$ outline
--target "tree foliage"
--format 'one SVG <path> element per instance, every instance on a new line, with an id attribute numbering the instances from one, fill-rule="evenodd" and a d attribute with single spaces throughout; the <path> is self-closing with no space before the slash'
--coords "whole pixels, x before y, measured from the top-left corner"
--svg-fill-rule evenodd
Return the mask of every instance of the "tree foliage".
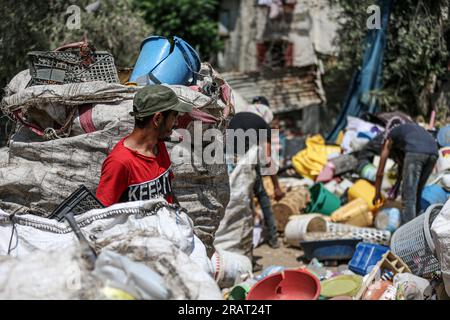
<path id="1" fill-rule="evenodd" d="M 138 12 L 135 12 L 131 0 L 101 0 L 101 6 L 97 11 L 90 13 L 82 9 L 81 14 L 81 28 L 74 30 L 68 30 L 64 23 L 62 25 L 59 21 L 66 21 L 67 15 L 64 10 L 60 15 L 53 15 L 52 29 L 51 33 L 51 47 L 55 47 L 63 43 L 80 41 L 86 32 L 88 40 L 92 42 L 98 50 L 106 50 L 113 54 L 116 65 L 123 66 L 132 66 L 138 56 L 140 43 L 147 35 L 151 33 L 151 27 L 145 23 Z M 94 0 L 73 1 L 83 8 Z"/>
<path id="2" fill-rule="evenodd" d="M 81 41 L 86 32 L 89 41 L 94 44 L 97 50 L 106 50 L 113 54 L 116 64 L 120 66 L 132 66 L 139 52 L 139 47 L 141 40 L 151 33 L 151 29 L 133 8 L 130 0 L 101 0 L 101 6 L 94 12 L 87 12 L 84 8 L 96 0 L 80 0 L 76 1 L 56 0 L 37 1 L 33 0 L 0 0 L 0 22 L 0 62 L 0 88 L 4 88 L 14 75 L 27 67 L 26 53 L 35 50 L 52 50 L 63 44 Z M 66 22 L 70 16 L 67 12 L 67 8 L 73 4 L 80 7 L 80 29 L 69 30 Z M 0 122 L 0 146 L 3 139 L 6 124 L 3 118 Z M 4 93 L 0 91 L 0 99 Z"/>
<path id="3" fill-rule="evenodd" d="M 95 0 L 66 1 L 62 0 L 51 0 L 39 2 L 30 0 L 13 1 L 9 0 L 0 0 L 0 4 L 5 8 L 0 14 L 0 18 L 8 23 L 0 24 L 0 41 L 1 45 L 0 58 L 3 63 L 0 66 L 0 80 L 3 88 L 6 81 L 19 71 L 27 67 L 26 60 L 26 53 L 33 50 L 50 50 L 67 43 L 80 41 L 86 32 L 89 41 L 93 43 L 98 50 L 107 50 L 114 55 L 116 64 L 123 66 L 129 66 L 133 64 L 139 52 L 139 44 L 147 34 L 151 33 L 151 29 L 139 15 L 133 11 L 130 0 L 102 0 L 99 9 L 93 13 L 87 12 L 84 8 Z M 80 29 L 71 30 L 66 23 L 69 16 L 67 9 L 72 3 L 80 7 Z"/>
<path id="4" fill-rule="evenodd" d="M 388 41 L 385 56 L 383 76 L 383 89 L 376 93 L 383 110 L 402 110 L 414 116 L 420 115 L 428 117 L 433 106 L 435 93 L 439 87 L 440 81 L 447 72 L 449 53 L 447 38 L 449 27 L 448 15 L 449 0 L 396 0 L 394 3 L 388 33 Z M 336 67 L 336 72 L 346 71 L 350 73 L 360 66 L 364 50 L 364 39 L 367 31 L 366 22 L 368 17 L 367 8 L 375 3 L 373 0 L 329 0 L 333 4 L 337 4 L 342 8 L 339 38 L 340 55 Z"/>
<path id="5" fill-rule="evenodd" d="M 175 35 L 184 39 L 197 49 L 204 60 L 212 60 L 221 46 L 221 42 L 218 33 L 217 14 L 218 0 L 99 0 L 101 6 L 93 12 L 87 12 L 86 6 L 98 1 L 94 0 L 48 0 L 44 1 L 26 0 L 0 0 L 0 22 L 0 73 L 0 88 L 4 88 L 14 75 L 20 71 L 27 68 L 26 53 L 35 50 L 51 50 L 63 44 L 80 41 L 86 32 L 89 41 L 93 43 L 97 50 L 105 50 L 111 52 L 115 59 L 116 65 L 125 67 L 133 65 L 139 53 L 139 47 L 142 40 L 151 34 L 166 35 Z M 80 29 L 71 30 L 67 25 L 67 21 L 71 14 L 66 11 L 70 5 L 76 5 L 80 7 Z M 5 130 L 4 120 L 0 119 L 0 146 Z M 0 99 L 4 93 L 0 90 Z"/>
<path id="6" fill-rule="evenodd" d="M 143 16 L 147 23 L 153 26 L 155 35 L 170 36 L 177 36 L 182 38 L 194 47 L 199 53 L 203 60 L 213 61 L 222 45 L 218 32 L 217 14 L 218 0 L 135 0 L 136 6 L 143 11 Z"/>

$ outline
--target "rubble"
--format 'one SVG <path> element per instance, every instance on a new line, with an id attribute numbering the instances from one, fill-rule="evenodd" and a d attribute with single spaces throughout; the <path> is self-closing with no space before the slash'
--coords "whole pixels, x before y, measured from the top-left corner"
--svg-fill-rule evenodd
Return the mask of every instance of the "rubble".
<path id="1" fill-rule="evenodd" d="M 316 184 L 309 183 L 310 198 L 308 206 L 298 209 L 296 214 L 290 216 L 283 233 L 287 246 L 300 249 L 298 254 L 302 260 L 296 269 L 280 266 L 267 268 L 258 276 L 249 277 L 244 283 L 235 285 L 240 295 L 232 294 L 230 299 L 243 299 L 244 294 L 248 298 L 253 288 L 257 288 L 277 274 L 285 274 L 291 270 L 308 270 L 320 281 L 321 289 L 320 299 L 345 300 L 431 300 L 448 299 L 442 289 L 447 287 L 446 271 L 448 262 L 445 256 L 449 246 L 445 239 L 450 226 L 445 217 L 450 201 L 447 196 L 429 198 L 425 190 L 422 195 L 423 213 L 407 224 L 401 225 L 402 199 L 388 200 L 389 192 L 393 185 L 391 176 L 383 185 L 384 203 L 375 206 L 372 202 L 375 195 L 373 183 L 374 179 L 358 170 L 358 165 L 352 164 L 351 160 L 344 162 L 350 168 L 343 170 L 333 170 L 337 167 L 333 164 L 328 174 L 323 174 L 327 165 L 342 156 L 327 153 L 326 145 L 317 137 L 313 137 L 319 144 L 313 150 L 310 142 L 304 150 L 295 155 L 301 162 L 292 159 L 296 170 L 304 176 L 315 179 Z M 446 190 L 442 181 L 447 168 L 430 176 L 428 188 L 433 187 L 433 181 L 437 175 L 440 190 Z M 376 169 L 380 160 L 375 157 L 371 165 Z M 390 165 L 386 172 L 394 172 L 395 166 Z M 292 280 L 293 288 L 302 286 Z M 326 193 L 319 192 L 322 188 L 326 188 Z M 424 218 L 429 220 L 429 224 L 424 224 Z M 366 127 L 371 129 L 371 124 L 367 122 Z M 377 130 L 383 131 L 382 127 L 376 126 Z M 288 294 L 283 299 L 291 299 Z M 273 205 L 277 206 L 277 202 L 273 200 Z M 355 120 L 348 120 L 351 125 Z M 367 140 L 374 138 L 372 134 Z M 348 141 L 343 145 L 350 145 Z"/>

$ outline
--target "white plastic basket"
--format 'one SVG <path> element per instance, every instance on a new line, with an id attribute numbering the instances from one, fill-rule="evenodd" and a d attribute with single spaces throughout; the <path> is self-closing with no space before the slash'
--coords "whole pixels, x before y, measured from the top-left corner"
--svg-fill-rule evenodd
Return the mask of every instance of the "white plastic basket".
<path id="1" fill-rule="evenodd" d="M 426 278 L 432 278 L 434 273 L 440 270 L 440 264 L 438 260 L 435 256 L 435 246 L 431 235 L 430 228 L 434 220 L 441 211 L 443 204 L 435 204 L 428 207 L 425 212 L 401 227 L 394 233 L 391 242 L 391 250 L 405 262 L 414 274 Z"/>
<path id="2" fill-rule="evenodd" d="M 373 228 L 363 228 L 345 224 L 328 222 L 327 225 L 327 229 L 329 233 L 344 234 L 342 233 L 350 234 L 354 238 L 359 238 L 366 242 L 376 244 L 385 245 L 389 245 L 391 237 L 391 233 L 388 231 L 380 230 Z"/>

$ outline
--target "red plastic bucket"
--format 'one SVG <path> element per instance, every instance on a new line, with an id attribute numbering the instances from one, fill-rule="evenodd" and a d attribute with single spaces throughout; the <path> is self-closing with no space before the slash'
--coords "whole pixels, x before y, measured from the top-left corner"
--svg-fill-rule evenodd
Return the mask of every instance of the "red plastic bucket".
<path id="1" fill-rule="evenodd" d="M 249 292 L 245 300 L 317 300 L 320 295 L 320 283 L 319 279 L 309 272 L 303 269 L 299 269 L 297 270 L 284 270 L 280 273 L 273 274 L 261 280 L 254 285 Z"/>

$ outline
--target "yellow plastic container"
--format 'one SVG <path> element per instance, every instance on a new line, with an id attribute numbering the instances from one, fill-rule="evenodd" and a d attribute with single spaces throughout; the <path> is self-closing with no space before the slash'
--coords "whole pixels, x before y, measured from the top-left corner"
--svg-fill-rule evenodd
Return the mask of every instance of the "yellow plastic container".
<path id="1" fill-rule="evenodd" d="M 335 143 L 337 144 L 335 145 L 341 145 L 343 141 L 344 137 L 344 131 L 342 130 L 340 131 L 339 132 L 337 138 Z"/>
<path id="2" fill-rule="evenodd" d="M 359 198 L 364 199 L 368 205 L 370 211 L 373 211 L 379 209 L 373 204 L 373 200 L 375 197 L 376 190 L 374 186 L 366 180 L 360 179 L 355 182 L 355 184 L 348 189 L 348 197 L 350 201 Z"/>
<path id="3" fill-rule="evenodd" d="M 348 224 L 360 227 L 368 227 L 372 226 L 373 222 L 373 215 L 371 211 L 370 213 L 369 207 L 364 199 L 358 198 L 354 200 L 343 206 L 337 210 L 331 215 L 331 219 L 333 222 L 342 223 Z"/>
<path id="4" fill-rule="evenodd" d="M 340 146 L 330 145 L 326 145 L 323 137 L 319 134 L 313 136 L 306 139 L 306 148 L 300 151 L 292 157 L 292 164 L 295 170 L 301 175 L 305 177 L 310 179 L 315 180 L 320 173 L 323 168 L 326 164 L 328 160 L 328 156 L 332 154 L 340 154 L 341 150 Z"/>

